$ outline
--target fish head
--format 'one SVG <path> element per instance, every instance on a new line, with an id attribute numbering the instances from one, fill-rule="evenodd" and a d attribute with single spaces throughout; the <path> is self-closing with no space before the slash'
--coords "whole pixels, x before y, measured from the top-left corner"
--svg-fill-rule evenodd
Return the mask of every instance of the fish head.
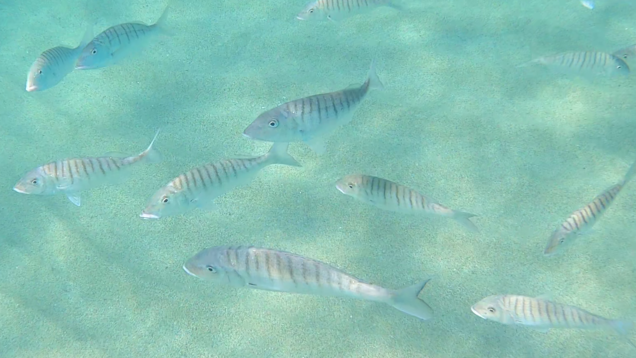
<path id="1" fill-rule="evenodd" d="M 181 191 L 177 190 L 171 183 L 156 192 L 147 203 L 147 205 L 140 215 L 141 218 L 148 219 L 158 219 L 164 217 L 172 216 L 180 214 L 184 212 L 184 203 L 185 197 L 181 195 Z"/>
<path id="2" fill-rule="evenodd" d="M 251 139 L 272 142 L 284 142 L 299 141 L 303 139 L 295 134 L 299 132 L 293 127 L 293 120 L 290 120 L 288 112 L 277 107 L 261 114 L 244 130 L 243 135 Z"/>
<path id="3" fill-rule="evenodd" d="M 53 194 L 55 191 L 55 185 L 51 181 L 50 177 L 45 174 L 40 166 L 24 175 L 15 185 L 13 188 L 14 191 L 24 194 L 45 195 Z"/>
<path id="4" fill-rule="evenodd" d="M 296 18 L 299 20 L 323 19 L 325 16 L 324 12 L 320 9 L 318 1 L 313 1 L 305 6 L 299 13 Z"/>
<path id="5" fill-rule="evenodd" d="M 336 182 L 336 188 L 342 193 L 349 196 L 357 197 L 364 192 L 364 189 L 362 183 L 363 176 L 359 174 L 352 174 L 344 177 L 340 179 Z"/>
<path id="6" fill-rule="evenodd" d="M 471 311 L 476 315 L 486 320 L 493 321 L 505 324 L 509 322 L 509 315 L 503 304 L 503 295 L 492 295 L 494 296 L 489 296 L 483 299 L 471 306 Z"/>
<path id="7" fill-rule="evenodd" d="M 187 261 L 183 266 L 184 271 L 190 275 L 209 281 L 214 281 L 224 279 L 225 276 L 221 274 L 223 270 L 222 262 L 222 256 L 226 249 L 222 247 L 212 247 L 201 251 Z"/>
<path id="8" fill-rule="evenodd" d="M 52 87 L 59 83 L 65 75 L 58 73 L 56 66 L 53 66 L 41 55 L 32 65 L 27 76 L 26 91 L 30 92 L 37 91 L 43 91 Z"/>
<path id="9" fill-rule="evenodd" d="M 548 241 L 544 251 L 544 256 L 550 256 L 554 255 L 559 252 L 570 243 L 573 239 L 570 231 L 566 230 L 564 227 L 560 227 L 554 231 Z"/>
<path id="10" fill-rule="evenodd" d="M 625 61 L 621 60 L 617 60 L 616 67 L 615 71 L 614 71 L 616 75 L 621 76 L 626 76 L 630 74 L 630 70 L 629 66 Z"/>
<path id="11" fill-rule="evenodd" d="M 99 41 L 94 40 L 89 43 L 82 51 L 76 63 L 75 69 L 82 70 L 94 69 L 104 67 L 112 63 L 112 55 L 109 47 L 105 44 Z"/>

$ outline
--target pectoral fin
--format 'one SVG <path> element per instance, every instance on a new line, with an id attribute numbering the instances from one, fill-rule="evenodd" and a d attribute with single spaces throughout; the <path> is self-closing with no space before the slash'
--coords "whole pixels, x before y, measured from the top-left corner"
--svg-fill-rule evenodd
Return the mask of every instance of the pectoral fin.
<path id="1" fill-rule="evenodd" d="M 77 206 L 81 206 L 81 198 L 79 193 L 67 193 L 67 196 L 69 200 L 70 201 Z"/>

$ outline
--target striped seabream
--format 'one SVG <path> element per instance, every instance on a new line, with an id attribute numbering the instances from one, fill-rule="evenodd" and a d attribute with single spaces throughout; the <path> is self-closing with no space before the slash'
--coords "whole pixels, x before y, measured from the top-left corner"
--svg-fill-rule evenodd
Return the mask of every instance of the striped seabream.
<path id="1" fill-rule="evenodd" d="M 477 228 L 469 219 L 475 216 L 474 214 L 453 210 L 446 207 L 412 189 L 388 180 L 372 176 L 360 174 L 351 174 L 340 179 L 336 182 L 336 186 L 339 191 L 358 200 L 371 204 L 382 209 L 404 213 L 420 213 L 449 218 L 453 219 L 471 231 L 478 232 Z"/>
<path id="2" fill-rule="evenodd" d="M 328 19 L 333 21 L 342 19 L 350 16 L 369 12 L 379 7 L 384 6 L 392 7 L 399 10 L 400 8 L 392 4 L 392 0 L 317 0 L 307 4 L 303 10 L 297 15 L 297 19 L 304 20 L 318 19 L 316 20 Z"/>
<path id="3" fill-rule="evenodd" d="M 132 55 L 138 52 L 152 39 L 157 37 L 162 31 L 165 20 L 168 13 L 168 6 L 159 19 L 155 24 L 149 25 L 137 22 L 127 23 L 116 25 L 109 28 L 98 35 L 84 48 L 77 61 L 75 68 L 79 70 L 97 69 L 118 63 L 123 59 Z"/>
<path id="4" fill-rule="evenodd" d="M 633 324 L 629 321 L 608 319 L 598 316 L 579 308 L 539 298 L 515 295 L 493 295 L 485 298 L 473 305 L 471 309 L 474 314 L 484 319 L 508 325 L 517 325 L 531 327 L 541 330 L 556 328 L 595 329 L 611 329 L 625 336 L 632 328 Z M 633 345 L 632 341 L 628 342 Z"/>
<path id="5" fill-rule="evenodd" d="M 318 154 L 324 153 L 326 149 L 325 144 L 326 140 L 337 128 L 350 122 L 356 109 L 366 96 L 370 89 L 379 89 L 383 87 L 376 73 L 374 63 L 372 63 L 367 80 L 361 86 L 330 93 L 316 95 L 287 102 L 260 115 L 244 130 L 244 135 L 252 139 L 273 142 L 305 142 Z"/>
<path id="6" fill-rule="evenodd" d="M 84 48 L 92 40 L 92 27 L 89 27 L 86 31 L 82 40 L 76 48 L 71 48 L 63 46 L 55 47 L 45 51 L 37 58 L 31 66 L 27 76 L 26 91 L 30 92 L 37 91 L 43 91 L 53 87 L 62 81 L 64 77 L 74 70 L 76 62 Z"/>
<path id="7" fill-rule="evenodd" d="M 588 75 L 603 75 L 607 76 L 618 75 L 628 75 L 630 71 L 629 67 L 625 61 L 618 57 L 612 54 L 601 52 L 584 51 L 580 52 L 567 52 L 539 58 L 518 66 L 521 67 L 537 64 L 543 65 L 554 71 L 571 74 Z"/>
<path id="8" fill-rule="evenodd" d="M 195 208 L 210 209 L 214 207 L 213 200 L 218 197 L 227 193 L 240 186 L 246 185 L 252 181 L 260 170 L 269 165 L 276 164 L 281 164 L 301 167 L 299 163 L 287 153 L 288 143 L 275 143 L 267 154 L 258 157 L 237 159 L 226 159 L 195 168 L 175 178 L 153 195 L 140 216 L 146 219 L 154 219 L 183 214 Z"/>
<path id="9" fill-rule="evenodd" d="M 325 263 L 287 252 L 249 246 L 220 246 L 202 250 L 184 264 L 183 269 L 190 275 L 219 284 L 273 291 L 326 296 L 346 297 L 370 301 L 385 303 L 403 312 L 424 320 L 431 318 L 433 314 L 431 307 L 418 297 L 429 279 L 397 291 L 366 283 Z"/>
<path id="10" fill-rule="evenodd" d="M 567 246 L 573 241 L 576 236 L 590 230 L 595 223 L 611 204 L 619 193 L 627 183 L 636 173 L 636 162 L 630 168 L 621 182 L 614 185 L 603 192 L 582 208 L 572 213 L 552 234 L 544 250 L 545 256 L 553 255 Z"/>
<path id="11" fill-rule="evenodd" d="M 13 189 L 17 192 L 25 194 L 46 195 L 53 195 L 59 192 L 63 192 L 74 205 L 81 206 L 80 192 L 100 186 L 118 183 L 127 178 L 130 173 L 130 168 L 137 163 L 144 162 L 157 162 L 161 159 L 159 154 L 153 147 L 158 131 L 147 149 L 137 155 L 126 157 L 116 157 L 112 156 L 77 158 L 54 161 L 32 170 L 20 179 Z"/>

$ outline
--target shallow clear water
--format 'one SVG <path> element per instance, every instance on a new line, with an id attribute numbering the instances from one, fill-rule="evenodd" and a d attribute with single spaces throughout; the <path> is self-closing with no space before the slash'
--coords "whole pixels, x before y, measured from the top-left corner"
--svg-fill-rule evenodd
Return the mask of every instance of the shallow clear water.
<path id="1" fill-rule="evenodd" d="M 2 147 L 0 253 L 0 357 L 636 357 L 636 350 L 611 331 L 552 330 L 547 333 L 488 322 L 471 313 L 470 306 L 485 296 L 496 294 L 549 295 L 555 300 L 611 318 L 636 319 L 636 226 L 633 215 L 636 188 L 628 185 L 594 228 L 559 257 L 546 258 L 541 253 L 552 231 L 571 213 L 620 180 L 636 157 L 635 78 L 599 78 L 555 77 L 540 68 L 514 67 L 542 55 L 573 50 L 613 51 L 636 42 L 635 8 L 624 1 L 599 1 L 593 11 L 576 1 L 399 1 L 405 11 L 386 8 L 338 22 L 301 22 L 294 18 L 305 4 L 302 0 L 188 2 L 173 0 L 168 24 L 171 33 L 121 65 L 90 71 L 74 71 L 60 85 L 41 93 L 26 93 L 24 85 L 28 68 L 41 51 L 62 44 L 76 47 L 88 21 L 94 21 L 96 33 L 121 22 L 155 22 L 164 7 L 163 2 L 114 0 L 109 2 L 4 0 L 0 4 L 0 106 Z M 386 90 L 371 92 L 352 120 L 330 138 L 326 155 L 317 156 L 301 143 L 292 144 L 289 151 L 304 167 L 271 166 L 263 170 L 252 184 L 217 199 L 218 210 L 153 221 L 138 218 L 149 196 L 173 177 L 193 167 L 222 158 L 266 153 L 269 143 L 247 140 L 240 133 L 262 112 L 287 100 L 338 90 L 363 81 L 373 58 Z M 205 246 L 248 244 L 289 251 L 330 263 L 357 277 L 394 289 L 433 277 L 421 297 L 435 309 L 435 318 L 422 322 L 379 303 L 218 287 L 186 275 L 180 266 Z M 138 167 L 128 182 L 83 193 L 81 207 L 76 207 L 61 195 L 47 197 L 22 195 L 10 190 L 23 173 L 49 161 L 74 156 L 99 156 L 113 151 L 129 155 L 144 150 L 158 127 L 162 129 L 155 145 L 164 155 L 162 163 Z M 469 233 L 453 222 L 381 211 L 340 194 L 333 185 L 338 177 L 357 172 L 380 176 L 414 188 L 452 208 L 476 213 L 480 234 Z"/>

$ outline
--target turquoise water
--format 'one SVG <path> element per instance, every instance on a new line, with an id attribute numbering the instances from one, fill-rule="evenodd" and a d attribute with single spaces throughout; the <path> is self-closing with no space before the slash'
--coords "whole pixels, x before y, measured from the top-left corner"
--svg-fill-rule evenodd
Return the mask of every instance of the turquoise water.
<path id="1" fill-rule="evenodd" d="M 588 10 L 577 1 L 399 1 L 405 11 L 384 8 L 339 22 L 302 22 L 295 19 L 305 1 L 190 2 L 173 0 L 167 24 L 172 33 L 117 67 L 74 72 L 50 91 L 26 93 L 24 85 L 28 68 L 41 51 L 59 45 L 77 46 L 87 21 L 96 21 L 95 31 L 128 21 L 155 22 L 165 5 L 162 1 L 107 1 L 0 1 L 0 134 L 2 142 L 0 261 L 0 357 L 631 357 L 636 350 L 611 331 L 553 330 L 547 333 L 485 321 L 470 312 L 470 305 L 493 294 L 549 295 L 556 301 L 580 307 L 605 317 L 636 319 L 636 225 L 633 219 L 634 188 L 628 185 L 594 228 L 559 257 L 547 258 L 541 254 L 549 235 L 569 214 L 621 179 L 636 157 L 634 78 L 602 78 L 554 77 L 542 69 L 514 67 L 537 57 L 569 50 L 613 51 L 636 42 L 635 8 L 622 1 L 597 1 L 597 9 Z M 153 221 L 138 218 L 148 198 L 169 180 L 193 167 L 227 157 L 264 154 L 270 144 L 246 139 L 240 133 L 262 112 L 288 100 L 362 84 L 373 58 L 386 90 L 370 93 L 351 123 L 334 132 L 325 155 L 317 156 L 304 144 L 292 143 L 289 151 L 304 167 L 271 166 L 263 170 L 252 184 L 217 199 L 218 210 Z M 433 307 L 436 316 L 425 323 L 384 305 L 361 301 L 216 287 L 186 275 L 180 266 L 205 246 L 248 244 L 289 251 L 335 265 L 354 276 L 394 289 L 433 277 L 420 297 Z M 73 206 L 63 195 L 44 197 L 18 194 L 10 189 L 25 172 L 53 160 L 75 156 L 97 156 L 112 152 L 130 155 L 145 149 L 158 127 L 162 129 L 155 146 L 164 156 L 162 163 L 138 167 L 125 184 L 92 190 L 82 195 L 82 207 Z M 356 172 L 379 176 L 410 186 L 452 208 L 476 213 L 480 234 L 469 233 L 453 222 L 381 211 L 340 194 L 333 185 L 339 177 Z"/>

